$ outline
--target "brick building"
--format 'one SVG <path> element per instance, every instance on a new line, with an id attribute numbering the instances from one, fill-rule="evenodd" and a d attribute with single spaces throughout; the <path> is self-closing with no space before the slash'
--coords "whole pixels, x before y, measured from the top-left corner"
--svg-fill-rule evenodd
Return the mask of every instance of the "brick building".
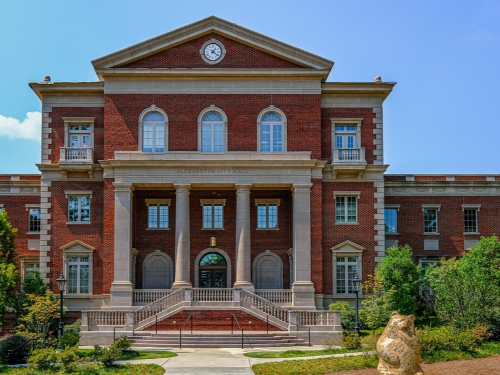
<path id="1" fill-rule="evenodd" d="M 365 280 L 395 240 L 413 246 L 416 262 L 427 263 L 443 257 L 459 256 L 482 236 L 500 232 L 500 175 L 387 175 L 383 149 L 383 103 L 395 85 L 376 78 L 374 82 L 326 82 L 333 62 L 220 19 L 213 16 L 93 61 L 98 82 L 52 82 L 50 78 L 29 84 L 42 102 L 42 146 L 41 175 L 0 176 L 0 206 L 6 208 L 14 225 L 19 228 L 18 249 L 22 274 L 38 269 L 53 289 L 62 271 L 69 281 L 64 300 L 70 311 L 131 311 L 182 290 L 192 310 L 195 301 L 236 302 L 236 289 L 292 310 L 324 310 L 333 300 L 354 300 L 351 280 L 357 272 Z M 204 309 L 223 309 L 221 304 Z"/>

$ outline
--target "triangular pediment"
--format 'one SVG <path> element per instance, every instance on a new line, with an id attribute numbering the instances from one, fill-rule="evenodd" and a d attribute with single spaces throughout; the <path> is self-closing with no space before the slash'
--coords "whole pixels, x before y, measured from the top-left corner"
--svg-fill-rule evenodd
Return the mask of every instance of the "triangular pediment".
<path id="1" fill-rule="evenodd" d="M 330 71 L 334 63 L 326 59 L 219 18 L 212 16 L 202 20 L 161 35 L 92 61 L 94 68 L 98 71 L 107 69 L 156 68 L 229 68 L 230 62 L 232 68 L 276 68 L 297 69 L 304 68 L 324 70 Z M 204 64 L 199 54 L 200 47 L 205 39 L 215 38 L 228 45 L 229 49 L 225 58 L 217 65 Z M 261 66 L 252 66 L 251 62 L 265 64 Z M 235 62 L 232 58 L 238 58 L 240 63 Z M 244 66 L 241 62 L 245 62 L 250 65 Z M 196 55 L 196 61 L 190 59 Z M 248 58 L 244 54 L 248 54 Z"/>
<path id="2" fill-rule="evenodd" d="M 333 252 L 361 252 L 365 250 L 365 248 L 360 245 L 348 240 L 345 241 L 331 248 L 332 253 Z"/>
<path id="3" fill-rule="evenodd" d="M 93 251 L 96 249 L 95 248 L 83 242 L 78 240 L 75 240 L 65 245 L 60 248 L 62 251 L 66 251 L 70 250 L 73 251 Z"/>

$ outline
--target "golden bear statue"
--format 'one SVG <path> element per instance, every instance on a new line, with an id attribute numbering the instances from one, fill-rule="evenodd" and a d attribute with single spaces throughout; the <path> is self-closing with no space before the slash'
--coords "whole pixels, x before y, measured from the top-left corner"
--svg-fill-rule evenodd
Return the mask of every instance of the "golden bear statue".
<path id="1" fill-rule="evenodd" d="M 379 358 L 379 364 L 377 368 L 379 375 L 425 375 L 420 366 L 421 356 L 421 343 L 415 334 L 415 329 L 414 325 L 415 317 L 414 315 L 407 316 L 401 315 L 397 312 L 393 312 L 389 321 L 384 331 L 377 342 L 377 351 Z"/>

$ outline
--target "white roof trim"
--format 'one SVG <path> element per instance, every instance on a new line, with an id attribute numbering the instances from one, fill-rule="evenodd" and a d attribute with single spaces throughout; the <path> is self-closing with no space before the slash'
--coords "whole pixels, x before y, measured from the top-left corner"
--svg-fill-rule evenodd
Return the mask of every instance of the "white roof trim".
<path id="1" fill-rule="evenodd" d="M 240 26 L 217 17 L 212 16 L 196 22 L 118 51 L 92 61 L 94 69 L 110 68 L 129 63 L 178 45 L 207 34 L 213 32 L 217 33 L 240 42 L 302 66 L 318 69 L 324 69 L 331 70 L 334 64 L 332 61 L 279 41 Z"/>

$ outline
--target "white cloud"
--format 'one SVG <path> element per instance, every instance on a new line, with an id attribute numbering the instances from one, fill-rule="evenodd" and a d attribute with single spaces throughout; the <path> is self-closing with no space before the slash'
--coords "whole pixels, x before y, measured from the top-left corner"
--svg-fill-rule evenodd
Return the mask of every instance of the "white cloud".
<path id="1" fill-rule="evenodd" d="M 39 141 L 40 143 L 41 137 L 41 112 L 28 112 L 25 119 L 21 122 L 18 119 L 10 117 L 7 117 L 0 115 L 0 137 L 15 138 L 20 138 Z"/>

